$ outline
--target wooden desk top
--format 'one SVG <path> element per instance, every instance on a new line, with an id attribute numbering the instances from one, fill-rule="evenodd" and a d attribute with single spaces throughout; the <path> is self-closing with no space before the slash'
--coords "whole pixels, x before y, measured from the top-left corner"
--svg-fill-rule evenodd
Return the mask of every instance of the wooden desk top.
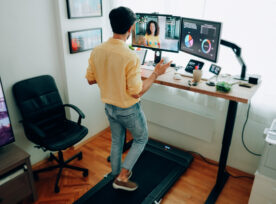
<path id="1" fill-rule="evenodd" d="M 210 86 L 206 85 L 206 81 L 202 80 L 198 84 L 197 86 L 190 86 L 188 85 L 188 81 L 193 79 L 190 77 L 184 77 L 183 75 L 182 79 L 178 80 L 173 79 L 174 73 L 175 75 L 175 70 L 172 68 L 168 68 L 169 70 L 164 74 L 160 76 L 156 79 L 155 83 L 168 86 L 199 93 L 204 94 L 211 96 L 223 98 L 225 99 L 243 103 L 248 103 L 248 102 L 253 96 L 259 87 L 261 85 L 254 85 L 254 86 L 250 88 L 242 87 L 237 84 L 233 85 L 230 92 L 228 93 L 221 92 L 217 91 L 215 86 Z M 146 79 L 147 78 L 151 75 L 153 71 L 141 68 L 142 72 L 142 79 Z"/>
<path id="2" fill-rule="evenodd" d="M 18 147 L 14 144 L 8 144 L 8 145 L 1 148 L 0 151 L 0 159 L 1 163 L 0 168 L 0 175 L 4 174 L 3 173 L 8 171 L 20 165 L 21 164 L 25 163 L 25 161 L 30 155 Z"/>

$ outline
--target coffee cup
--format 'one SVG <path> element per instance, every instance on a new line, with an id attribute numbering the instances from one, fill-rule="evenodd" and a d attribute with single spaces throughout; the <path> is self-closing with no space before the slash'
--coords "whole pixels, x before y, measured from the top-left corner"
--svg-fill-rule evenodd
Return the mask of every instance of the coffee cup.
<path id="1" fill-rule="evenodd" d="M 202 76 L 202 70 L 196 69 L 194 70 L 193 71 L 193 81 L 195 82 L 199 82 L 201 80 Z"/>

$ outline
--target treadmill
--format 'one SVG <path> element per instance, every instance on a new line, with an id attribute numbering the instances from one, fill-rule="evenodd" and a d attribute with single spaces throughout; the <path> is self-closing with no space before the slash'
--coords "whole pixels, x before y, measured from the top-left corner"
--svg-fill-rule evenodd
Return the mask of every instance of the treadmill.
<path id="1" fill-rule="evenodd" d="M 89 204 L 93 203 L 98 204 L 148 204 L 155 204 L 160 203 L 163 197 L 189 166 L 193 160 L 193 156 L 188 153 L 172 147 L 166 144 L 150 139 L 149 140 L 143 152 L 132 170 L 133 174 L 132 175 L 131 180 L 137 183 L 139 187 L 137 190 L 131 192 L 113 188 L 112 184 L 115 178 L 111 173 L 107 175 L 97 184 L 81 197 L 73 204 Z"/>

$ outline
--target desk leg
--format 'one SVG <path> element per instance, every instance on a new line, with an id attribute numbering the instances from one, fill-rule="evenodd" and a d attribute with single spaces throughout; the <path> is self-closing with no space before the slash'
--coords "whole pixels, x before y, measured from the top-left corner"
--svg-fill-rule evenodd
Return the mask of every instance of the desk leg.
<path id="1" fill-rule="evenodd" d="M 219 163 L 219 167 L 217 177 L 216 183 L 208 197 L 205 203 L 207 204 L 211 204 L 215 203 L 219 195 L 228 179 L 229 175 L 225 170 L 227 161 L 228 154 L 231 142 L 235 121 L 238 103 L 234 101 L 229 101 L 229 103 L 226 121 L 224 132 L 222 145 Z"/>

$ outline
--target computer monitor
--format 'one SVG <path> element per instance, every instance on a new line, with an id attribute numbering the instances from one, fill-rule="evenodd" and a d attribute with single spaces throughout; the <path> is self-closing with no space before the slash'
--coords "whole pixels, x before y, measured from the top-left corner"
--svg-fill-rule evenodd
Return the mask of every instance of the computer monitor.
<path id="1" fill-rule="evenodd" d="M 139 47 L 151 49 L 158 51 L 162 51 L 177 52 L 179 51 L 179 47 L 180 29 L 181 18 L 179 17 L 168 15 L 156 14 L 136 13 L 136 19 L 135 26 L 132 32 L 132 47 Z"/>
<path id="2" fill-rule="evenodd" d="M 0 80 L 0 147 L 6 145 L 15 141 L 14 136 L 11 125 L 10 117 L 9 116 L 5 98 L 3 89 L 1 81 L 1 78 Z"/>
<path id="3" fill-rule="evenodd" d="M 195 19 L 186 18 L 182 18 L 181 23 L 181 29 L 180 50 L 182 51 L 202 58 L 213 62 L 217 62 L 218 48 L 219 48 L 220 38 L 221 23 L 219 22 L 208 21 Z"/>

